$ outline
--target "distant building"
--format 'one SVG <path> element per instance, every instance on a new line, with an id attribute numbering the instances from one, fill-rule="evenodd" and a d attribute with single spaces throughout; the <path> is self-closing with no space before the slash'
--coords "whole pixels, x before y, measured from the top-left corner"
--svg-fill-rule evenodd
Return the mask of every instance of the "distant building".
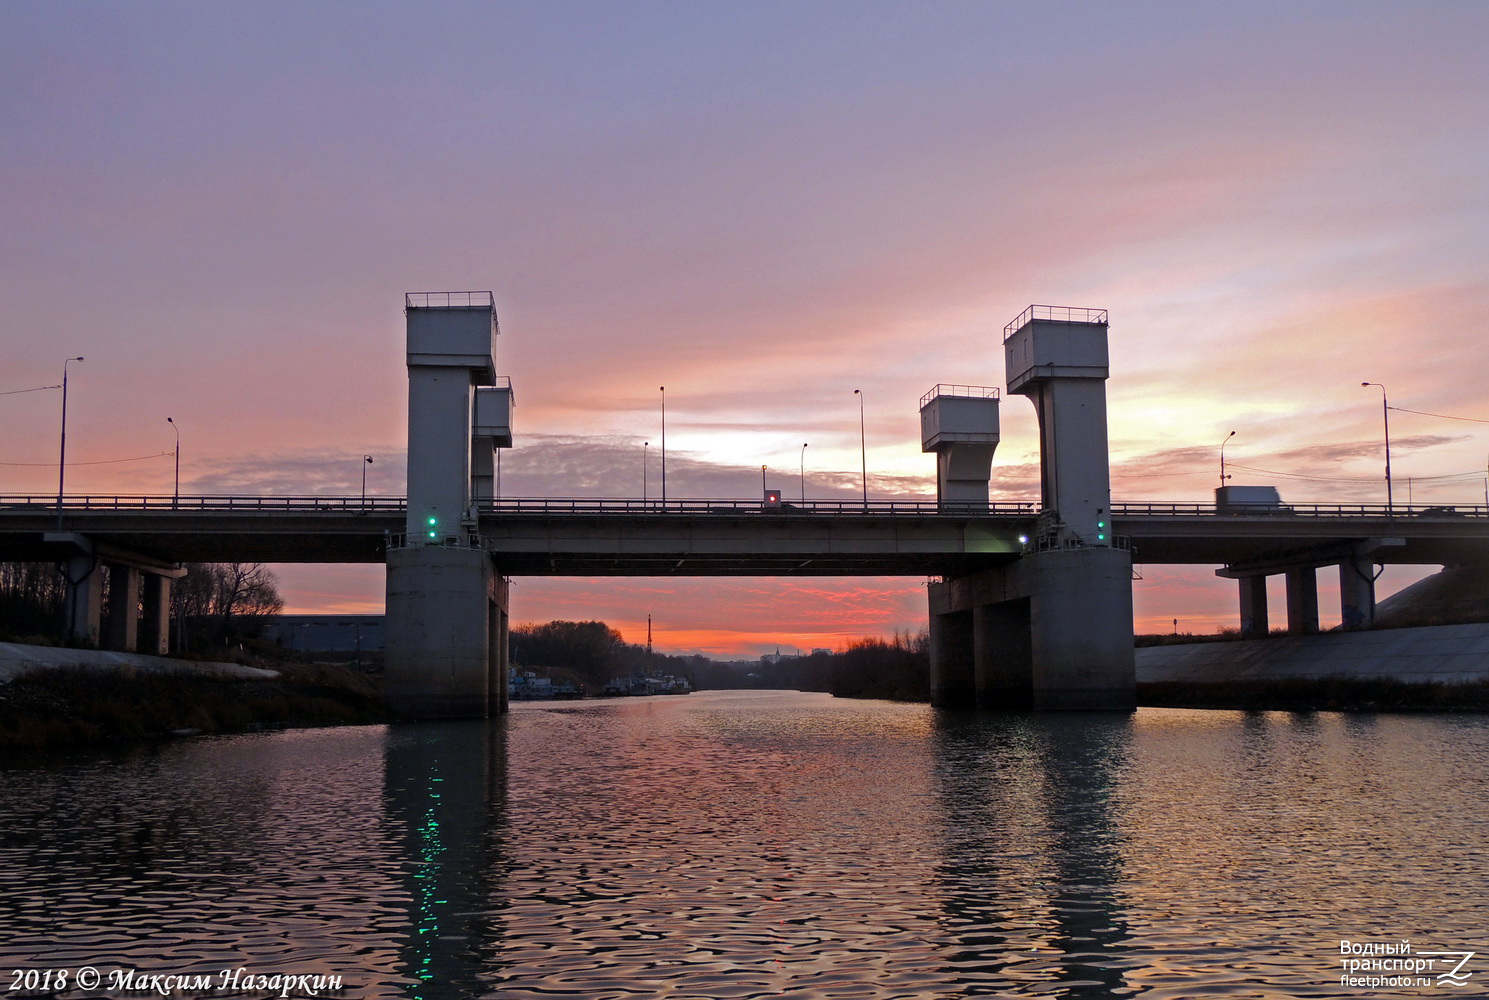
<path id="1" fill-rule="evenodd" d="M 385 648 L 384 615 L 280 615 L 264 628 L 264 638 L 297 652 L 328 653 L 383 652 Z"/>

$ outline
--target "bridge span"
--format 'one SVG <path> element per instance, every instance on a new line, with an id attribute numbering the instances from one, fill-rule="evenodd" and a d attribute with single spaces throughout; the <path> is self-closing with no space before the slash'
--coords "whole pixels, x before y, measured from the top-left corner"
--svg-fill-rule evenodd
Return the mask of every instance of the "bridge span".
<path id="1" fill-rule="evenodd" d="M 994 566 L 1033 550 L 1041 512 L 1035 503 L 941 503 L 931 500 L 818 500 L 767 507 L 758 500 L 672 499 L 515 498 L 477 502 L 475 527 L 463 542 L 487 550 L 507 576 L 772 576 L 954 576 Z M 1309 561 L 1322 565 L 1373 539 L 1391 539 L 1371 550 L 1377 564 L 1448 565 L 1489 561 L 1489 507 L 1300 504 L 1264 513 L 1222 511 L 1213 504 L 1135 501 L 1112 503 L 1112 528 L 1116 544 L 1131 551 L 1134 563 L 1213 565 L 1239 570 L 1276 564 L 1278 571 Z M 65 498 L 64 529 L 164 563 L 232 561 L 291 563 L 383 563 L 404 536 L 408 504 L 404 497 L 315 496 L 151 496 L 93 495 Z M 0 495 L 0 560 L 42 560 L 58 558 L 56 498 Z"/>

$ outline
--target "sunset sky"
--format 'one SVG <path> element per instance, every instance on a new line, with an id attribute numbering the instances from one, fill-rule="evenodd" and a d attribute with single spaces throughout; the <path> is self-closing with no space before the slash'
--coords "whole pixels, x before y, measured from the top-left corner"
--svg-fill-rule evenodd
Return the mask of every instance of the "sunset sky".
<path id="1" fill-rule="evenodd" d="M 1001 327 L 1032 301 L 1108 308 L 1111 316 L 1110 410 L 1114 500 L 1209 500 L 1223 440 L 1238 483 L 1273 483 L 1293 502 L 1384 502 L 1381 395 L 1362 380 L 1388 386 L 1397 502 L 1484 504 L 1489 486 L 1489 59 L 1489 3 L 867 3 L 48 3 L 13 0 L 0 7 L 0 286 L 4 295 L 0 493 L 55 493 L 59 392 L 19 390 L 56 384 L 71 355 L 68 492 L 171 492 L 172 416 L 181 431 L 183 493 L 357 493 L 366 452 L 371 494 L 401 494 L 406 412 L 402 294 L 413 289 L 494 289 L 502 327 L 497 364 L 515 382 L 517 446 L 503 457 L 504 496 L 640 496 L 644 440 L 657 490 L 658 386 L 667 386 L 668 497 L 758 497 L 760 465 L 788 496 L 798 493 L 803 441 L 808 498 L 856 495 L 859 463 L 858 387 L 864 394 L 871 496 L 934 497 L 934 459 L 919 452 L 918 397 L 937 382 L 1002 386 Z M 642 642 L 649 612 L 663 651 L 737 655 L 823 646 L 925 624 L 924 580 L 669 580 L 516 580 L 513 620 L 602 619 Z M 1134 590 L 1139 630 L 1211 631 L 1235 623 L 1234 586 L 1205 569 L 1144 566 Z M 278 566 L 290 611 L 381 611 L 382 568 Z M 1037 497 L 1037 448 L 1032 406 L 1006 399 L 993 485 L 995 499 Z M 1389 570 L 1383 593 L 1422 574 Z"/>

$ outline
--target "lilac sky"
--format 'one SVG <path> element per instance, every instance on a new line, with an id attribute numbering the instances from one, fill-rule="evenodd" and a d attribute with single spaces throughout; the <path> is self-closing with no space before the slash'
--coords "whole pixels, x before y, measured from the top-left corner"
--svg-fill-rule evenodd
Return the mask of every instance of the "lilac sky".
<path id="1" fill-rule="evenodd" d="M 1032 301 L 1105 307 L 1111 311 L 1111 436 L 1116 500 L 1206 500 L 1217 483 L 1220 441 L 1240 483 L 1276 483 L 1289 501 L 1384 501 L 1378 381 L 1403 410 L 1390 414 L 1397 502 L 1484 503 L 1489 428 L 1489 416 L 1482 385 L 1489 363 L 1489 3 L 1449 3 L 64 3 L 0 5 L 0 281 L 6 303 L 0 392 L 55 384 L 71 355 L 68 492 L 171 492 L 172 416 L 181 429 L 183 492 L 357 493 L 366 452 L 370 493 L 400 494 L 405 427 L 402 292 L 429 289 L 494 289 L 502 324 L 497 366 L 515 380 L 517 447 L 504 457 L 504 495 L 639 496 L 643 442 L 659 443 L 658 386 L 667 385 L 669 496 L 757 497 L 762 463 L 772 485 L 797 494 L 803 441 L 808 497 L 852 496 L 858 488 L 858 387 L 864 391 L 871 496 L 933 496 L 934 462 L 919 452 L 917 399 L 936 382 L 1002 385 L 1001 326 Z M 924 581 L 517 581 L 515 619 L 604 618 L 638 641 L 651 612 L 663 648 L 737 654 L 826 645 L 924 624 Z M 1 395 L 0 493 L 55 492 L 58 392 Z M 1234 625 L 1233 589 L 1205 568 L 1144 567 L 1135 591 L 1139 629 Z M 278 567 L 293 611 L 381 610 L 380 567 Z M 1007 399 L 994 471 L 994 498 L 1031 499 L 1038 493 L 1033 408 Z M 1393 569 L 1384 590 L 1416 577 Z"/>

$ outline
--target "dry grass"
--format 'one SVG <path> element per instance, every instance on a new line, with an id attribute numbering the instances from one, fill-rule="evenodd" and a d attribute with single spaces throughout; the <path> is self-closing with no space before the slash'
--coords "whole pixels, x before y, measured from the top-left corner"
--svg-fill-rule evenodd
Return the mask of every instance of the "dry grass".
<path id="1" fill-rule="evenodd" d="M 385 720 L 380 690 L 369 678 L 333 664 L 276 664 L 283 676 L 273 680 L 223 679 L 185 675 L 64 669 L 31 673 L 0 687 L 0 750 L 44 749 L 165 736 L 180 730 L 220 733 L 284 727 L 371 723 Z"/>

